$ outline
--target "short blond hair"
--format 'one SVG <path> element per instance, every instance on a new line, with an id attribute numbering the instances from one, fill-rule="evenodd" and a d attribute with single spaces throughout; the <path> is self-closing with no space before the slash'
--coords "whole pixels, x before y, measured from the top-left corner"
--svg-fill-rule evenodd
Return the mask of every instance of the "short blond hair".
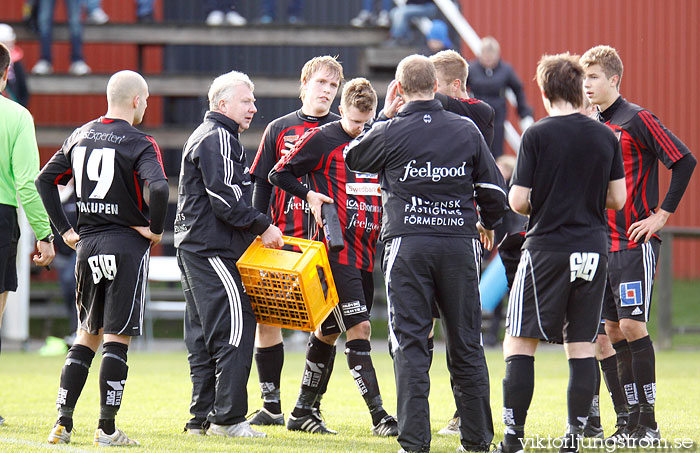
<path id="1" fill-rule="evenodd" d="M 430 61 L 434 64 L 437 73 L 449 82 L 456 80 L 460 80 L 462 87 L 466 87 L 466 83 L 469 71 L 467 62 L 460 54 L 453 50 L 443 50 L 429 57 Z"/>
<path id="2" fill-rule="evenodd" d="M 396 68 L 395 79 L 401 84 L 402 90 L 408 94 L 424 94 L 433 93 L 437 78 L 435 66 L 428 57 L 421 55 L 415 54 L 405 57 Z"/>
<path id="3" fill-rule="evenodd" d="M 361 112 L 365 113 L 375 110 L 377 105 L 377 96 L 376 92 L 369 81 L 364 78 L 355 78 L 345 84 L 342 93 L 341 100 L 341 104 L 346 111 L 349 107 L 355 107 Z"/>
<path id="4" fill-rule="evenodd" d="M 317 72 L 323 68 L 325 68 L 338 77 L 340 83 L 344 82 L 344 77 L 342 64 L 337 60 L 337 56 L 327 56 L 320 56 L 312 58 L 305 63 L 302 69 L 300 79 L 300 97 L 303 101 L 304 92 L 302 86 Z"/>
<path id="5" fill-rule="evenodd" d="M 245 85 L 252 91 L 254 91 L 254 85 L 248 76 L 244 73 L 236 71 L 231 71 L 217 77 L 212 83 L 208 92 L 209 107 L 211 111 L 218 111 L 218 105 L 220 101 L 227 99 L 231 92 L 239 85 Z"/>
<path id="6" fill-rule="evenodd" d="M 579 61 L 584 70 L 591 66 L 598 64 L 601 68 L 608 79 L 615 75 L 618 76 L 617 88 L 619 89 L 624 68 L 621 58 L 615 48 L 605 45 L 598 45 L 585 52 Z"/>

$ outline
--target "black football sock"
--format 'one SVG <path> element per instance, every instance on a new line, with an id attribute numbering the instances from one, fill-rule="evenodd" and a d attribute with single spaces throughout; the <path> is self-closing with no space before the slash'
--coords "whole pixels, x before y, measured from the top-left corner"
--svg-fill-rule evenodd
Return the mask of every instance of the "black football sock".
<path id="1" fill-rule="evenodd" d="M 528 410 L 531 402 L 534 389 L 534 357 L 525 355 L 511 355 L 506 360 L 505 376 L 503 380 L 503 421 L 506 426 L 504 442 L 510 445 L 521 445 L 520 439 L 524 437 L 524 427 Z"/>
<path id="2" fill-rule="evenodd" d="M 95 352 L 86 346 L 78 344 L 74 344 L 68 352 L 62 371 L 60 378 L 60 384 L 56 403 L 58 408 L 59 414 L 58 423 L 65 427 L 68 432 L 72 431 L 73 423 L 73 414 L 75 406 L 84 387 Z"/>
<path id="3" fill-rule="evenodd" d="M 569 426 L 581 428 L 583 427 L 588 416 L 595 389 L 595 370 L 597 366 L 595 358 L 569 359 L 569 382 L 567 391 L 568 421 Z"/>
<path id="4" fill-rule="evenodd" d="M 282 342 L 278 344 L 270 347 L 256 349 L 255 357 L 259 378 L 259 383 L 261 391 L 261 396 L 263 400 L 263 407 L 270 412 L 274 414 L 281 414 L 280 386 L 281 376 L 284 360 L 284 346 Z"/>
<path id="5" fill-rule="evenodd" d="M 616 356 L 614 355 L 604 359 L 600 362 L 604 380 L 611 398 L 617 418 L 617 425 L 626 425 L 629 416 L 625 396 L 618 377 L 617 360 Z"/>
<path id="6" fill-rule="evenodd" d="M 376 374 L 370 354 L 371 346 L 369 340 L 358 340 L 347 341 L 345 353 L 347 357 L 347 361 L 350 372 L 371 414 L 373 425 L 377 425 L 387 414 L 384 409 Z"/>
<path id="7" fill-rule="evenodd" d="M 98 427 L 103 430 L 106 434 L 113 434 L 115 430 L 114 420 L 121 404 L 124 388 L 128 373 L 127 358 L 128 345 L 117 342 L 108 342 L 103 344 L 103 356 L 99 376 L 100 398 L 100 417 Z"/>
<path id="8" fill-rule="evenodd" d="M 616 354 L 618 377 L 625 396 L 629 414 L 628 425 L 628 429 L 633 429 L 638 424 L 639 409 L 637 390 L 635 385 L 632 364 L 632 355 L 627 341 L 623 340 L 613 344 Z"/>
<path id="9" fill-rule="evenodd" d="M 626 406 L 626 400 L 618 376 L 617 359 L 615 355 L 613 355 L 600 361 L 603 376 L 614 407 L 622 407 Z"/>
<path id="10" fill-rule="evenodd" d="M 600 418 L 599 401 L 600 395 L 601 373 L 597 359 L 595 362 L 595 375 L 594 394 L 592 400 L 590 409 L 588 415 L 588 422 L 593 426 L 600 426 Z"/>
<path id="11" fill-rule="evenodd" d="M 330 345 L 323 342 L 311 334 L 309 342 L 307 345 L 306 362 L 300 392 L 292 414 L 295 418 L 310 414 L 319 394 L 323 380 L 328 373 L 328 363 L 335 345 Z"/>
<path id="12" fill-rule="evenodd" d="M 328 383 L 332 374 L 334 366 L 336 354 L 336 348 L 337 347 L 333 346 L 327 366 L 326 371 L 323 376 L 321 383 L 319 387 L 319 393 L 313 406 L 316 410 L 320 410 L 320 406 L 322 398 L 327 391 Z"/>
<path id="13" fill-rule="evenodd" d="M 648 335 L 640 339 L 630 342 L 629 345 L 632 356 L 632 365 L 636 386 L 638 390 L 639 406 L 639 424 L 655 429 L 657 428 L 654 411 L 656 392 L 655 367 L 655 354 L 650 337 Z"/>

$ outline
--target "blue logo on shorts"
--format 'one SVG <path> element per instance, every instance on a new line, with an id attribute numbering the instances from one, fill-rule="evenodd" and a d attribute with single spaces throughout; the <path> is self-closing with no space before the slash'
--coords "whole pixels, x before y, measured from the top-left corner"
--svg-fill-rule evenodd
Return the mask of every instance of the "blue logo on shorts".
<path id="1" fill-rule="evenodd" d="M 622 307 L 637 306 L 642 304 L 642 285 L 641 281 L 635 281 L 633 282 L 625 282 L 620 284 L 620 298 Z"/>

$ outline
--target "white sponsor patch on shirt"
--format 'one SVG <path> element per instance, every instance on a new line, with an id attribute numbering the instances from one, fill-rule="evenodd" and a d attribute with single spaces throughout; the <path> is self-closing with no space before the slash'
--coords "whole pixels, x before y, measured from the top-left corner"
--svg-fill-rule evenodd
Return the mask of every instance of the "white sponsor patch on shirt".
<path id="1" fill-rule="evenodd" d="M 372 196 L 377 196 L 381 195 L 381 191 L 379 183 L 346 183 L 346 193 L 351 195 Z"/>
<path id="2" fill-rule="evenodd" d="M 356 178 L 365 179 L 376 179 L 378 178 L 378 174 L 374 173 L 356 173 L 355 176 Z"/>

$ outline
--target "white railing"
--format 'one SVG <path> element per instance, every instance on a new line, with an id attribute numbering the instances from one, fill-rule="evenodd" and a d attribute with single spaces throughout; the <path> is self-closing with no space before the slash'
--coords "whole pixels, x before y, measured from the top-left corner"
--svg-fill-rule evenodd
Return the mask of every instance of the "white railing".
<path id="1" fill-rule="evenodd" d="M 477 57 L 481 55 L 481 39 L 462 14 L 456 4 L 451 0 L 434 0 L 434 2 L 441 11 L 448 21 Z M 511 147 L 516 153 L 519 148 L 521 135 L 516 129 L 511 122 L 506 119 L 504 123 L 504 133 L 505 139 Z M 512 106 L 517 107 L 516 97 L 511 89 L 506 89 L 506 99 Z M 523 124 L 523 126 L 529 126 L 529 124 Z"/>

